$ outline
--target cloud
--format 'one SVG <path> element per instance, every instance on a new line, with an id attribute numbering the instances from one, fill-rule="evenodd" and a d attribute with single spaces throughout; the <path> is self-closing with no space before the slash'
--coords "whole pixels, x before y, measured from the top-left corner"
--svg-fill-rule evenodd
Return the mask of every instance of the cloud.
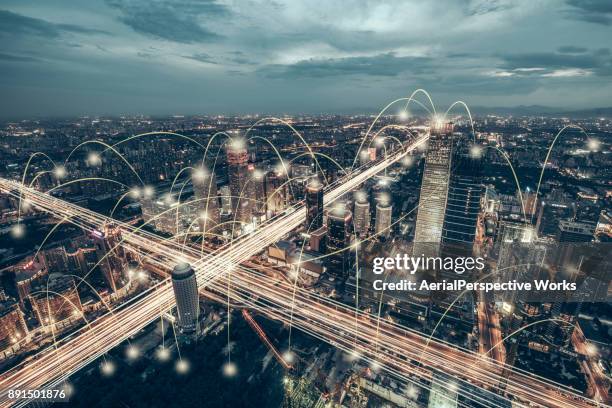
<path id="1" fill-rule="evenodd" d="M 121 13 L 119 20 L 139 33 L 157 38 L 185 44 L 207 42 L 220 39 L 221 35 L 205 27 L 200 21 L 204 19 L 212 20 L 228 16 L 229 10 L 223 5 L 219 4 L 213 0 L 181 0 L 177 1 L 163 0 L 108 0 L 107 4 Z"/>
<path id="2" fill-rule="evenodd" d="M 16 36 L 27 35 L 32 35 L 50 38 L 56 38 L 67 32 L 81 34 L 110 34 L 103 30 L 89 28 L 71 24 L 57 24 L 41 19 L 26 16 L 7 10 L 0 10 L 0 33 Z"/>
<path id="3" fill-rule="evenodd" d="M 562 46 L 558 48 L 558 52 L 560 53 L 567 54 L 582 54 L 587 52 L 589 50 L 585 47 L 569 46 Z"/>
<path id="4" fill-rule="evenodd" d="M 397 77 L 400 73 L 409 71 L 414 74 L 424 73 L 426 69 L 432 68 L 432 59 L 425 57 L 396 56 L 393 52 L 371 56 L 360 56 L 341 58 L 313 59 L 302 60 L 292 64 L 283 65 L 277 64 L 264 66 L 259 71 L 267 76 L 277 78 L 319 78 L 345 76 L 360 75 L 390 77 Z"/>
<path id="5" fill-rule="evenodd" d="M 550 52 L 530 53 L 524 53 L 508 55 L 502 57 L 504 61 L 503 66 L 504 70 L 510 70 L 527 72 L 529 70 L 536 70 L 541 71 L 544 66 L 548 72 L 541 75 L 544 76 L 552 77 L 567 76 L 585 76 L 586 72 L 603 76 L 612 75 L 612 59 L 608 48 L 590 51 L 569 53 L 554 53 Z"/>
<path id="6" fill-rule="evenodd" d="M 577 77 L 588 76 L 592 74 L 591 70 L 575 68 L 568 69 L 564 69 L 554 70 L 550 72 L 542 74 L 542 77 L 556 77 L 554 78 L 563 77 Z"/>
<path id="7" fill-rule="evenodd" d="M 41 61 L 38 59 L 33 57 L 25 56 L 13 55 L 4 53 L 0 53 L 0 61 L 15 62 L 36 62 Z"/>
<path id="8" fill-rule="evenodd" d="M 604 25 L 612 25 L 612 2 L 608 0 L 568 0 L 567 4 L 572 7 L 566 12 L 566 16 L 573 19 Z"/>
<path id="9" fill-rule="evenodd" d="M 184 55 L 183 58 L 185 58 L 208 64 L 218 64 L 218 63 L 213 57 L 208 54 L 204 53 L 196 53 L 198 54 L 188 55 Z"/>

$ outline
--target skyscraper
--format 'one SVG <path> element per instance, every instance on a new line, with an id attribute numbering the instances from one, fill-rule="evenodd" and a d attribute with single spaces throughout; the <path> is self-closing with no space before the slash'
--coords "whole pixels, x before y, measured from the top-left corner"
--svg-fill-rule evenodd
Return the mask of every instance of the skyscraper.
<path id="1" fill-rule="evenodd" d="M 172 272 L 172 282 L 177 308 L 178 327 L 181 333 L 188 335 L 197 333 L 198 328 L 199 308 L 199 298 L 197 282 L 194 269 L 187 263 L 179 263 L 174 268 Z"/>
<path id="2" fill-rule="evenodd" d="M 352 213 L 343 206 L 345 205 L 340 205 L 329 211 L 327 222 L 328 238 L 327 236 L 328 271 L 337 276 L 346 277 L 350 266 L 350 257 L 349 251 L 345 249 L 350 245 L 350 226 L 352 222 Z"/>
<path id="3" fill-rule="evenodd" d="M 288 190 L 288 186 L 286 183 L 287 179 L 286 174 L 279 169 L 268 172 L 266 175 L 266 181 L 265 185 L 266 191 L 266 202 L 268 211 L 272 214 L 275 214 L 285 209 L 287 205 Z"/>
<path id="4" fill-rule="evenodd" d="M 92 233 L 97 255 L 100 261 L 99 266 L 106 282 L 113 293 L 118 289 L 118 284 L 123 277 L 126 267 L 125 252 L 120 244 L 121 240 L 120 230 L 117 226 L 111 225 L 105 225 L 101 231 L 95 229 Z"/>
<path id="5" fill-rule="evenodd" d="M 368 201 L 367 194 L 363 192 L 358 193 L 360 194 L 356 194 L 356 198 L 354 206 L 354 226 L 355 232 L 361 237 L 365 237 L 368 233 L 370 225 L 370 205 Z"/>
<path id="6" fill-rule="evenodd" d="M 253 163 L 248 165 L 249 183 L 249 196 L 251 203 L 253 215 L 260 221 L 265 215 L 266 210 L 265 195 L 265 185 L 264 172 L 256 167 Z"/>
<path id="7" fill-rule="evenodd" d="M 451 160 L 453 123 L 440 123 L 436 122 L 430 130 L 431 134 L 429 138 L 421 187 L 416 223 L 413 253 L 417 256 L 423 255 L 428 256 L 439 256 L 439 247 L 442 237 L 443 226 L 449 185 Z"/>
<path id="8" fill-rule="evenodd" d="M 315 178 L 311 179 L 306 187 L 306 222 L 305 226 L 308 232 L 317 230 L 323 226 L 323 187 L 319 180 Z"/>
<path id="9" fill-rule="evenodd" d="M 445 248 L 455 248 L 471 255 L 473 245 L 475 240 L 481 195 L 483 190 L 482 181 L 482 162 L 479 158 L 469 154 L 468 146 L 464 145 L 458 146 L 453 157 L 453 169 L 450 178 L 442 235 L 442 241 Z"/>
<path id="10" fill-rule="evenodd" d="M 192 180 L 196 205 L 200 212 L 199 217 L 200 232 L 206 233 L 212 231 L 219 223 L 219 209 L 216 180 L 215 174 L 203 168 L 196 171 L 193 176 Z"/>
<path id="11" fill-rule="evenodd" d="M 248 195 L 247 185 L 248 179 L 248 154 L 245 142 L 241 140 L 235 140 L 227 146 L 227 154 L 228 174 L 231 196 L 232 210 L 235 214 L 235 220 L 244 223 L 250 223 L 252 219 L 252 210 L 250 201 Z"/>
<path id="12" fill-rule="evenodd" d="M 385 199 L 378 200 L 376 207 L 376 213 L 375 230 L 376 234 L 379 234 L 379 237 L 383 237 L 387 238 L 390 236 L 392 219 L 392 207 L 389 200 Z"/>

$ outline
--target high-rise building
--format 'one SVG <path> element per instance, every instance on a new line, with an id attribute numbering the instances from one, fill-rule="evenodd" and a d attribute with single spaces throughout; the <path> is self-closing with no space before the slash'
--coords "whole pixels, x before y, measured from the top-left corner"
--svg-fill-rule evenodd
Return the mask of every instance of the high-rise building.
<path id="1" fill-rule="evenodd" d="M 350 227 L 352 223 L 352 215 L 351 211 L 347 210 L 344 205 L 339 205 L 329 212 L 327 220 L 327 237 L 326 248 L 328 256 L 328 271 L 337 276 L 346 277 L 350 267 L 350 255 L 348 250 L 351 240 L 351 232 Z"/>
<path id="2" fill-rule="evenodd" d="M 124 249 L 120 244 L 121 240 L 121 235 L 120 228 L 112 224 L 104 225 L 103 230 L 95 230 L 92 234 L 96 251 L 99 261 L 99 267 L 109 288 L 113 293 L 117 290 L 125 276 L 126 266 L 127 262 Z"/>
<path id="3" fill-rule="evenodd" d="M 452 123 L 435 123 L 430 130 L 430 137 L 428 142 L 416 221 L 415 234 L 413 253 L 417 256 L 423 255 L 428 256 L 439 256 L 439 248 L 442 238 L 443 226 L 447 200 L 450 175 L 453 127 Z"/>
<path id="4" fill-rule="evenodd" d="M 453 158 L 453 169 L 450 178 L 442 235 L 442 241 L 444 245 L 463 249 L 471 254 L 476 234 L 478 217 L 480 210 L 480 201 L 483 190 L 482 181 L 482 160 L 469 154 L 467 146 L 463 145 L 457 148 Z"/>
<path id="5" fill-rule="evenodd" d="M 251 164 L 248 166 L 249 173 L 250 187 L 250 191 L 249 195 L 252 203 L 253 211 L 254 216 L 261 220 L 265 215 L 266 211 L 265 184 L 265 175 L 263 171 Z"/>
<path id="6" fill-rule="evenodd" d="M 197 333 L 198 328 L 199 310 L 199 296 L 197 282 L 194 269 L 187 263 L 180 263 L 175 266 L 172 272 L 172 282 L 177 308 L 178 327 L 181 333 L 188 335 Z"/>
<path id="7" fill-rule="evenodd" d="M 266 181 L 265 185 L 266 189 L 266 197 L 267 209 L 272 215 L 281 212 L 287 208 L 288 200 L 288 187 L 286 174 L 279 169 L 268 172 L 266 175 Z"/>
<path id="8" fill-rule="evenodd" d="M 306 187 L 305 197 L 306 199 L 306 222 L 305 226 L 308 232 L 315 231 L 323 226 L 323 187 L 319 180 L 315 178 L 311 179 Z"/>
<path id="9" fill-rule="evenodd" d="M 594 237 L 595 229 L 594 225 L 582 222 L 574 222 L 566 220 L 560 220 L 557 235 L 557 241 L 566 243 L 569 242 L 591 242 Z"/>
<path id="10" fill-rule="evenodd" d="M 362 237 L 367 236 L 370 226 L 370 205 L 368 201 L 366 193 L 362 193 L 357 196 L 354 206 L 354 225 L 355 233 Z"/>
<path id="11" fill-rule="evenodd" d="M 388 238 L 391 232 L 392 216 L 392 207 L 389 200 L 382 199 L 377 202 L 376 208 L 376 212 L 375 231 L 378 236 Z"/>
<path id="12" fill-rule="evenodd" d="M 199 211 L 199 226 L 202 233 L 212 232 L 219 223 L 219 206 L 217 192 L 217 187 L 215 174 L 206 169 L 202 168 L 195 172 L 192 179 L 195 200 L 195 204 Z"/>
<path id="13" fill-rule="evenodd" d="M 234 212 L 236 221 L 246 224 L 251 223 L 252 219 L 252 212 L 251 203 L 249 199 L 248 182 L 248 154 L 245 142 L 241 140 L 236 140 L 228 145 L 227 151 L 228 176 L 231 195 L 232 211 Z"/>

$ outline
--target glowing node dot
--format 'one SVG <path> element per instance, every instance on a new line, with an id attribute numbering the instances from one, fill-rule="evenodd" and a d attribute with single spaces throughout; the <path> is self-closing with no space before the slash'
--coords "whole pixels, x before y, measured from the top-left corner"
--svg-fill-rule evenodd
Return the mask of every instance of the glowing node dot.
<path id="1" fill-rule="evenodd" d="M 132 345 L 130 345 L 126 350 L 126 357 L 127 355 L 128 359 L 133 360 L 137 359 L 140 355 L 140 351 L 139 350 L 136 346 Z"/>
<path id="2" fill-rule="evenodd" d="M 131 198 L 135 199 L 139 198 L 142 193 L 141 189 L 138 187 L 134 187 L 130 190 L 129 194 Z"/>
<path id="3" fill-rule="evenodd" d="M 53 171 L 54 176 L 59 179 L 63 178 L 66 176 L 67 172 L 65 167 L 60 165 L 61 166 L 56 166 Z"/>
<path id="4" fill-rule="evenodd" d="M 404 110 L 402 110 L 398 113 L 398 117 L 400 121 L 405 121 L 409 119 L 409 115 L 408 111 Z"/>
<path id="5" fill-rule="evenodd" d="M 472 145 L 469 152 L 470 156 L 471 157 L 476 159 L 481 157 L 483 152 L 483 150 L 481 146 L 477 145 Z"/>
<path id="6" fill-rule="evenodd" d="M 93 166 L 97 166 L 101 164 L 102 161 L 100 156 L 99 154 L 95 152 L 91 152 L 88 156 L 88 160 L 89 164 Z"/>
<path id="7" fill-rule="evenodd" d="M 105 361 L 100 365 L 100 369 L 102 373 L 106 376 L 110 376 L 114 374 L 116 369 L 116 367 L 114 363 L 110 361 Z"/>
<path id="8" fill-rule="evenodd" d="M 175 367 L 176 371 L 180 374 L 185 374 L 189 371 L 190 367 L 189 362 L 183 359 L 181 359 L 177 361 Z"/>
<path id="9" fill-rule="evenodd" d="M 295 354 L 294 353 L 290 351 L 285 351 L 287 352 L 283 353 L 283 357 L 284 361 L 290 364 L 294 362 L 295 358 Z"/>
<path id="10" fill-rule="evenodd" d="M 11 233 L 14 238 L 20 238 L 24 236 L 25 234 L 25 228 L 23 224 L 18 224 L 20 223 L 16 224 L 11 228 Z"/>
<path id="11" fill-rule="evenodd" d="M 165 347 L 159 347 L 156 352 L 156 356 L 159 361 L 167 361 L 170 357 L 171 354 L 169 349 Z"/>
<path id="12" fill-rule="evenodd" d="M 600 146 L 600 141 L 597 139 L 592 138 L 588 140 L 587 145 L 589 150 L 594 152 L 599 150 Z"/>
<path id="13" fill-rule="evenodd" d="M 154 188 L 150 186 L 145 186 L 143 189 L 143 193 L 146 198 L 152 198 L 155 192 Z"/>
<path id="14" fill-rule="evenodd" d="M 408 167 L 412 165 L 413 163 L 413 158 L 410 156 L 404 156 L 406 157 L 402 158 L 401 163 L 404 167 Z"/>
<path id="15" fill-rule="evenodd" d="M 232 362 L 228 362 L 224 364 L 222 369 L 223 373 L 224 376 L 229 378 L 234 377 L 237 373 L 237 366 Z"/>

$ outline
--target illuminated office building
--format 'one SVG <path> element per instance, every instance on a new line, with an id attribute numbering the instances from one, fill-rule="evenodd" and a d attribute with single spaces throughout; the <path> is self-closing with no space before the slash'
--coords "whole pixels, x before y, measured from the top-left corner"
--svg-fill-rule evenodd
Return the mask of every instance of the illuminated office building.
<path id="1" fill-rule="evenodd" d="M 370 226 L 370 205 L 367 199 L 367 195 L 364 193 L 359 195 L 356 199 L 354 206 L 354 225 L 355 233 L 362 237 L 367 236 Z"/>
<path id="2" fill-rule="evenodd" d="M 480 201 L 483 189 L 482 182 L 482 161 L 478 158 L 470 156 L 467 146 L 463 145 L 457 148 L 453 158 L 452 173 L 451 171 L 442 235 L 442 241 L 446 247 L 460 248 L 471 254 L 476 235 L 478 217 L 480 210 Z"/>
<path id="3" fill-rule="evenodd" d="M 124 275 L 127 263 L 126 255 L 122 245 L 119 245 L 121 238 L 120 228 L 111 224 L 103 226 L 102 230 L 94 230 L 92 233 L 94 244 L 99 261 L 99 267 L 108 286 L 111 291 L 115 292 L 124 279 Z"/>
<path id="4" fill-rule="evenodd" d="M 265 192 L 265 181 L 264 172 L 256 167 L 254 164 L 249 164 L 248 167 L 249 180 L 248 195 L 251 202 L 253 214 L 258 220 L 262 220 L 266 213 Z"/>
<path id="5" fill-rule="evenodd" d="M 306 222 L 305 226 L 308 232 L 317 230 L 323 226 L 323 187 L 318 179 L 311 179 L 306 187 Z"/>
<path id="6" fill-rule="evenodd" d="M 378 236 L 388 238 L 391 232 L 392 216 L 392 207 L 389 201 L 390 200 L 382 199 L 377 202 L 376 209 L 375 231 Z"/>
<path id="7" fill-rule="evenodd" d="M 326 248 L 328 256 L 328 271 L 336 276 L 346 277 L 350 267 L 350 253 L 346 248 L 350 245 L 351 239 L 351 232 L 350 227 L 352 223 L 352 213 L 341 204 L 329 212 L 327 220 L 327 237 Z"/>
<path id="8" fill-rule="evenodd" d="M 266 197 L 267 209 L 272 215 L 282 211 L 287 208 L 288 200 L 288 189 L 287 178 L 283 171 L 274 170 L 267 173 L 266 178 Z"/>
<path id="9" fill-rule="evenodd" d="M 192 178 L 195 201 L 195 205 L 199 211 L 198 217 L 199 222 L 200 232 L 208 232 L 213 230 L 219 223 L 219 207 L 217 193 L 217 187 L 215 174 L 205 169 L 200 169 L 200 171 L 196 172 Z"/>
<path id="10" fill-rule="evenodd" d="M 248 154 L 245 142 L 240 140 L 236 140 L 227 146 L 227 158 L 229 183 L 231 195 L 232 211 L 234 212 L 236 220 L 244 224 L 249 224 L 252 220 L 252 212 L 251 203 L 248 196 Z"/>
<path id="11" fill-rule="evenodd" d="M 413 253 L 417 256 L 423 255 L 428 256 L 438 256 L 441 243 L 450 176 L 453 124 L 449 123 L 435 123 L 430 130 L 431 134 L 428 143 L 422 180 L 418 210 L 416 221 L 415 234 Z"/>
<path id="12" fill-rule="evenodd" d="M 198 329 L 199 309 L 199 298 L 197 282 L 194 269 L 187 263 L 180 263 L 173 268 L 172 275 L 172 284 L 177 307 L 177 319 L 180 332 L 187 335 L 196 333 Z"/>

